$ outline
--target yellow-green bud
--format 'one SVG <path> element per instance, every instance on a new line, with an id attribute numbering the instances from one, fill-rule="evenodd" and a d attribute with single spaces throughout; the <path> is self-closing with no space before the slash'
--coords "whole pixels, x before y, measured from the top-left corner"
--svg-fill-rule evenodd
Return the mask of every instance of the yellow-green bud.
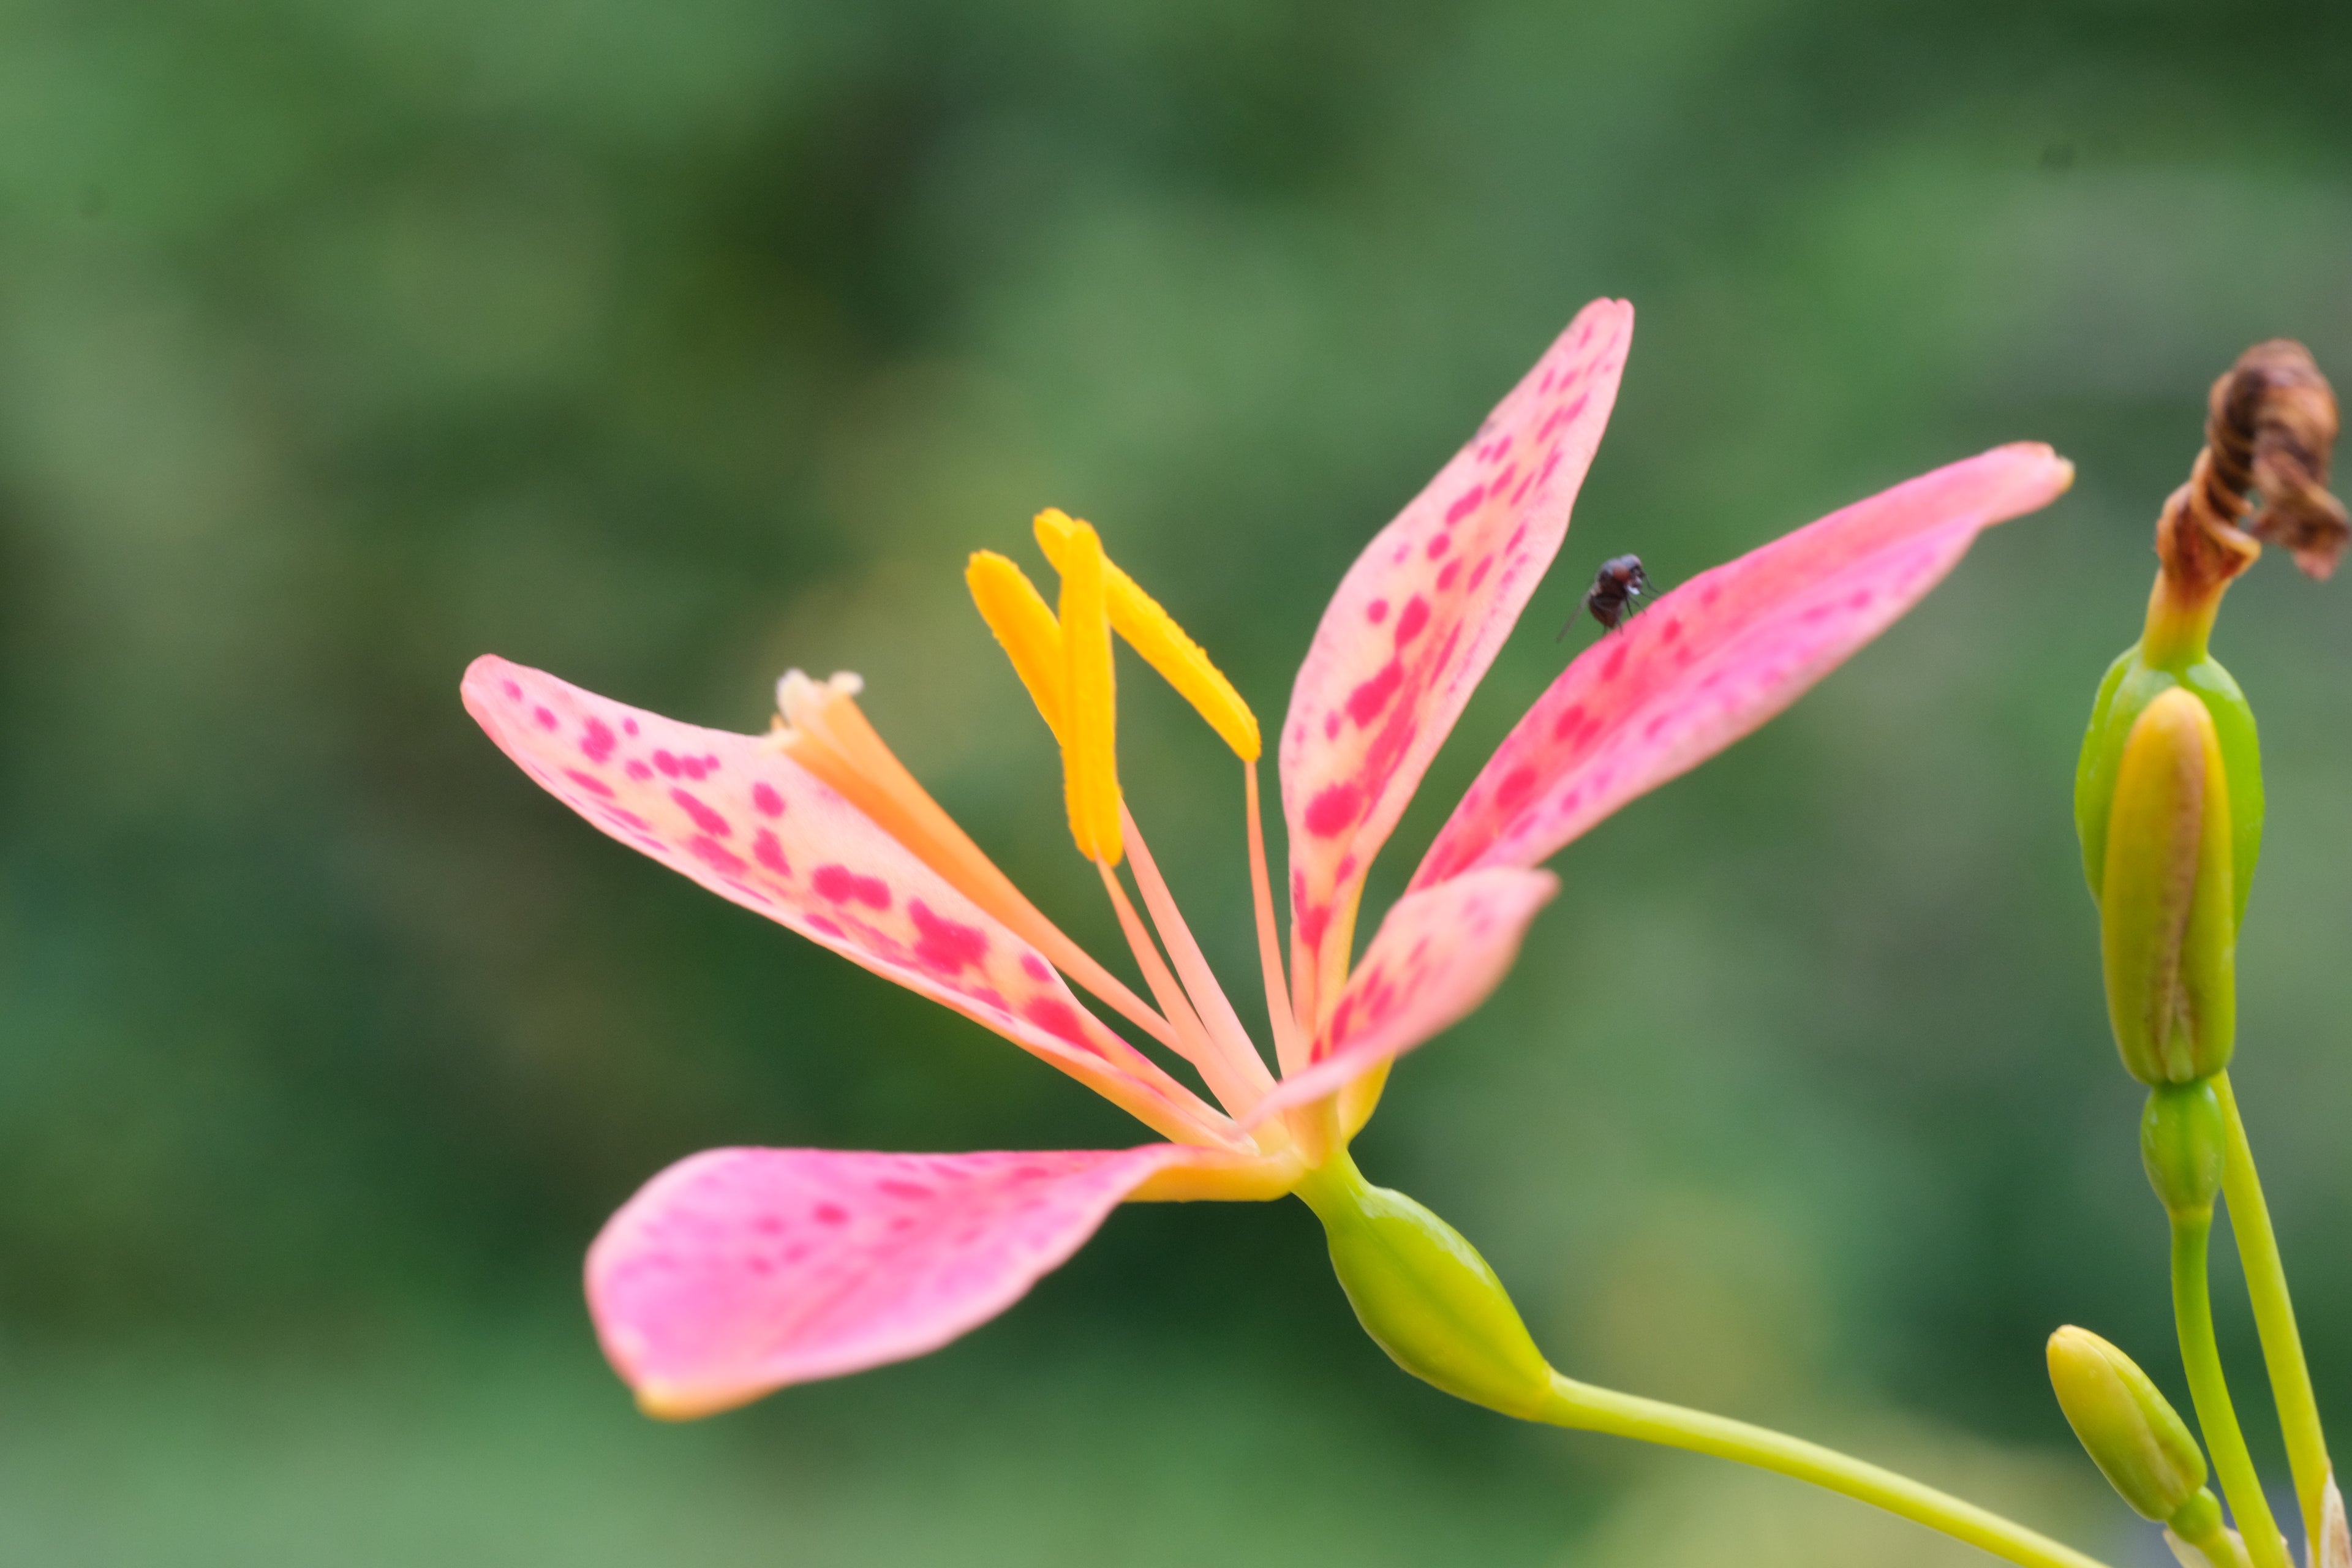
<path id="1" fill-rule="evenodd" d="M 1403 1369 L 1449 1394 L 1513 1416 L 1528 1417 L 1546 1405 L 1552 1374 L 1496 1274 L 1465 1237 L 1429 1210 L 1399 1192 L 1370 1186 L 1343 1152 L 1297 1189 L 1325 1226 L 1335 1271 L 1367 1333 Z"/>
<path id="2" fill-rule="evenodd" d="M 2200 641 L 2186 651 L 2173 646 L 2151 660 L 2145 642 L 2127 650 L 2110 666 L 2098 690 L 2077 763 L 2075 813 L 2086 878 L 2095 899 L 2102 898 L 2106 865 L 2108 824 L 2127 739 L 2147 707 L 2168 690 L 2186 690 L 2205 707 L 2214 724 L 2228 779 L 2235 921 L 2242 921 L 2260 849 L 2264 812 L 2264 792 L 2255 721 L 2242 692 L 2226 668 L 2206 653 Z"/>
<path id="3" fill-rule="evenodd" d="M 2046 1347 L 2050 1376 L 2062 1409 L 2085 1450 L 2126 1503 L 2143 1517 L 2159 1522 L 2168 1521 L 2197 1496 L 2208 1475 L 2204 1456 L 2183 1421 L 2141 1369 L 2112 1343 L 2083 1328 L 2065 1326 L 2052 1335 Z"/>
<path id="4" fill-rule="evenodd" d="M 2150 1092 L 2142 1119 L 2141 1140 L 2144 1166 L 2156 1194 L 2172 1216 L 2208 1216 L 2221 1185 L 2226 1158 L 2226 1121 L 2210 1080 L 2157 1088 Z"/>
<path id="5" fill-rule="evenodd" d="M 2234 956 L 2236 924 L 2229 781 L 2215 725 L 2205 705 L 2176 687 L 2154 697 L 2132 726 L 2117 766 L 2106 826 L 2100 903 L 2103 962 L 2111 1022 L 2124 1063 L 2135 1077 L 2150 1085 L 2194 1081 L 2226 1068 L 2234 1040 Z"/>

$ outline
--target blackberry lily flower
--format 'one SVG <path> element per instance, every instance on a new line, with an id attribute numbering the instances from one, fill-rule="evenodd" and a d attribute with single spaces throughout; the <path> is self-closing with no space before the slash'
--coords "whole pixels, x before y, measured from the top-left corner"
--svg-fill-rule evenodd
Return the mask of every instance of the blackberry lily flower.
<path id="1" fill-rule="evenodd" d="M 2042 446 L 2010 445 L 1909 480 L 1691 580 L 1577 658 L 1502 743 L 1352 963 L 1359 900 L 1370 863 L 1555 553 L 1613 402 L 1631 338 L 1632 307 L 1601 300 L 1585 309 L 1451 462 L 1369 546 L 1342 581 L 1307 653 L 1278 740 L 1292 916 L 1286 976 L 1260 825 L 1257 721 L 1237 693 L 1162 608 L 1107 559 L 1092 527 L 1048 510 L 1036 537 L 1061 580 L 1055 608 L 1002 555 L 974 555 L 967 574 L 975 599 L 1063 748 L 1066 809 L 1078 850 L 1096 863 L 1152 1000 L 1136 995 L 1024 899 L 905 770 L 858 710 L 856 677 L 783 678 L 776 727 L 761 736 L 704 729 L 633 709 L 490 656 L 476 660 L 462 683 L 466 704 L 493 740 L 537 781 L 596 826 L 731 900 L 987 1026 L 1120 1105 L 1165 1140 L 1126 1150 L 918 1154 L 742 1148 L 694 1154 L 655 1177 L 610 1220 L 587 1257 L 587 1298 L 606 1353 L 649 1414 L 681 1418 L 936 1349 L 1006 1309 L 1127 1201 L 1308 1197 L 1322 1214 L 1337 1182 L 1365 1192 L 1346 1155 L 1395 1058 L 1465 1016 L 1498 984 L 1557 880 L 1536 865 L 1617 807 L 1751 731 L 1899 616 L 1956 563 L 1980 529 L 2046 504 L 2069 484 L 2072 468 Z M 1253 1041 L 1182 921 L 1120 795 L 1115 763 L 1114 632 L 1177 688 L 1243 762 L 1245 840 L 1276 1072 Z M 1109 1028 L 1066 982 L 1195 1068 L 1213 1104 Z"/>

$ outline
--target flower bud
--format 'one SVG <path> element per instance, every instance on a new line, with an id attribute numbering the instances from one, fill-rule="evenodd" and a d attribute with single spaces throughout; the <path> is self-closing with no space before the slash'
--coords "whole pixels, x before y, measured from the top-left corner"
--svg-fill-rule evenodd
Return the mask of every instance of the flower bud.
<path id="1" fill-rule="evenodd" d="M 2113 1344 L 2084 1329 L 2068 1325 L 2051 1335 L 2046 1356 L 2053 1385 L 2066 1418 L 2095 1463 L 2130 1507 L 2148 1521 L 2168 1521 L 2195 1498 L 2204 1485 L 2208 1470 L 2202 1453 L 2182 1419 L 2140 1368 Z"/>
<path id="2" fill-rule="evenodd" d="M 2177 687 L 2156 695 L 2131 727 L 2116 769 L 2107 819 L 2100 899 L 2103 959 L 2111 1022 L 2126 1070 L 2148 1085 L 2189 1082 L 2226 1068 L 2234 1040 L 2235 891 L 2229 780 L 2215 724 L 2204 703 Z"/>
<path id="3" fill-rule="evenodd" d="M 2235 921 L 2242 921 L 2261 844 L 2265 801 L 2256 727 L 2250 705 L 2230 673 L 2198 645 L 2192 651 L 2150 659 L 2146 640 L 2120 655 L 2102 679 L 2078 761 L 2074 808 L 2086 875 L 2094 899 L 2103 899 L 2109 824 L 2120 770 L 2130 735 L 2147 707 L 2168 690 L 2184 689 L 2204 705 L 2214 726 L 2228 782 Z"/>
<path id="4" fill-rule="evenodd" d="M 1297 1189 L 1324 1224 L 1335 1270 L 1365 1331 L 1405 1371 L 1457 1397 L 1518 1417 L 1529 1417 L 1548 1402 L 1552 1373 L 1495 1272 L 1465 1237 L 1429 1210 L 1399 1192 L 1370 1186 L 1343 1152 Z"/>
<path id="5" fill-rule="evenodd" d="M 2144 1166 L 2153 1188 L 2169 1214 L 2176 1217 L 2208 1217 L 2222 1183 L 2226 1156 L 2226 1121 L 2210 1080 L 2183 1085 L 2157 1087 L 2149 1095 L 2142 1119 L 2141 1140 Z"/>

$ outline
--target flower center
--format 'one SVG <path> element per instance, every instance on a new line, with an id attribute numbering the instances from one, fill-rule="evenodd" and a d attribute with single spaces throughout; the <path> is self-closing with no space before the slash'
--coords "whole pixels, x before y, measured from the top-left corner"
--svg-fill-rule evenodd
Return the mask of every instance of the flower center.
<path id="1" fill-rule="evenodd" d="M 1256 720 L 1238 692 L 1167 611 L 1105 555 L 1096 530 L 1057 510 L 1047 510 L 1034 521 L 1036 541 L 1061 579 L 1058 616 L 1016 564 L 992 551 L 973 554 L 966 574 L 975 601 L 1062 749 L 1066 804 L 1073 838 L 1082 854 L 1097 863 L 1125 936 L 1183 1053 L 1231 1111 L 1243 1115 L 1271 1089 L 1273 1079 L 1202 955 L 1123 801 L 1116 763 L 1116 684 L 1110 647 L 1114 632 L 1171 685 L 1247 765 L 1250 845 L 1262 960 L 1267 959 L 1268 1005 L 1283 1062 L 1290 1064 L 1291 1010 L 1272 930 L 1254 771 L 1263 745 Z M 1114 869 L 1126 858 L 1168 959 L 1164 962 Z"/>
<path id="2" fill-rule="evenodd" d="M 1063 750 L 1067 805 L 1074 839 L 1082 854 L 1107 866 L 1118 866 L 1123 850 L 1116 762 L 1116 694 L 1110 636 L 1115 631 L 1182 696 L 1245 763 L 1255 763 L 1263 748 L 1256 719 L 1236 690 L 1166 610 L 1107 558 L 1092 526 L 1051 508 L 1034 519 L 1036 540 L 1062 579 L 1059 618 L 1015 563 L 992 551 L 976 552 L 967 567 L 967 581 L 975 601 Z"/>
<path id="3" fill-rule="evenodd" d="M 1066 816 L 1078 851 L 1094 863 L 1153 1001 L 1148 1005 L 1037 910 L 921 787 L 866 721 L 856 700 L 863 681 L 846 673 L 821 682 L 795 669 L 780 679 L 773 743 L 850 801 L 919 858 L 1129 1022 L 1192 1063 L 1230 1114 L 1245 1117 L 1273 1088 L 1274 1079 L 1208 965 L 1122 797 L 1117 769 L 1114 633 L 1163 677 L 1244 763 L 1246 824 L 1254 906 L 1273 1037 L 1286 1072 L 1306 1059 L 1273 924 L 1255 766 L 1263 747 L 1257 720 L 1231 683 L 1161 605 L 1106 556 L 1095 529 L 1056 510 L 1036 517 L 1036 541 L 1061 579 L 1058 605 L 1052 605 L 1014 563 L 991 551 L 973 554 L 965 574 L 975 602 L 1062 750 Z M 1258 1129 L 1261 1146 L 1290 1140 L 1279 1121 Z M 1149 925 L 1118 874 L 1123 862 L 1135 883 Z"/>

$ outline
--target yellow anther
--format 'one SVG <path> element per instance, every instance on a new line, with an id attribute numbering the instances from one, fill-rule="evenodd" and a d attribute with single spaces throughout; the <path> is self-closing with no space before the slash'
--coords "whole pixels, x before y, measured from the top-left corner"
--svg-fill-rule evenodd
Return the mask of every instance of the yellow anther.
<path id="1" fill-rule="evenodd" d="M 1074 837 L 1082 854 L 1112 867 L 1121 858 L 1120 798 L 1115 754 L 1116 703 L 1109 615 L 1106 601 L 1106 566 L 1098 538 L 1090 525 L 1075 522 L 1057 566 L 1061 574 L 1060 624 L 1065 660 L 1066 700 L 1061 731 L 1066 772 L 1066 796 Z"/>
<path id="2" fill-rule="evenodd" d="M 1067 681 L 1062 632 L 1052 609 L 1019 567 L 1002 554 L 985 551 L 973 553 L 967 567 L 967 583 L 979 611 L 1003 649 L 1057 742 L 1063 739 Z"/>
<path id="3" fill-rule="evenodd" d="M 1172 617 L 1117 565 L 1102 562 L 1107 607 L 1111 626 L 1184 698 L 1244 762 L 1255 761 L 1263 747 L 1257 721 L 1238 692 Z M 1054 508 L 1036 516 L 1034 526 L 1038 543 L 1057 570 L 1066 574 L 1071 542 L 1081 531 L 1092 538 L 1093 529 Z"/>

